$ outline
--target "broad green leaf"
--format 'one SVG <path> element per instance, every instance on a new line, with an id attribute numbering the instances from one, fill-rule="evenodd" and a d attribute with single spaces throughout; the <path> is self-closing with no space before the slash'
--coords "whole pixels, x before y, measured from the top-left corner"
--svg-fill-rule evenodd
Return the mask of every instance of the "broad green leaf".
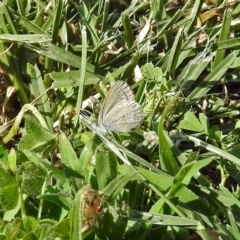
<path id="1" fill-rule="evenodd" d="M 42 194 L 44 195 L 39 195 L 38 198 L 43 200 L 53 202 L 55 204 L 59 205 L 61 207 L 69 210 L 71 207 L 72 201 L 71 203 L 70 199 L 66 199 L 68 198 L 62 196 L 58 194 Z"/>
<path id="2" fill-rule="evenodd" d="M 89 137 L 88 136 L 84 147 L 85 148 L 83 148 L 79 159 L 79 163 L 82 170 L 82 172 L 84 172 L 85 181 L 86 183 L 90 183 L 91 178 L 94 170 L 95 168 L 96 161 L 95 160 L 95 154 L 94 150 L 95 146 L 94 141 L 90 140 L 92 136 Z M 84 138 L 85 134 L 83 137 Z"/>
<path id="3" fill-rule="evenodd" d="M 142 72 L 145 76 L 151 80 L 153 80 L 155 78 L 154 73 L 154 67 L 152 63 L 148 63 L 146 64 L 141 68 Z"/>
<path id="4" fill-rule="evenodd" d="M 95 153 L 96 155 L 96 169 L 98 184 L 99 189 L 101 190 L 105 187 L 116 177 L 117 177 L 117 165 L 118 165 L 116 157 L 114 154 L 110 153 L 107 151 L 102 151 L 100 150 Z"/>
<path id="5" fill-rule="evenodd" d="M 193 178 L 198 171 L 202 168 L 206 166 L 211 163 L 213 159 L 211 158 L 205 158 L 207 159 L 202 159 L 198 161 L 195 160 L 191 162 L 189 162 L 183 166 L 182 167 L 180 171 L 179 171 L 177 175 L 174 179 L 173 183 L 176 184 L 182 183 L 180 184 L 188 185 L 190 182 L 191 178 Z M 173 187 L 174 189 L 174 184 Z"/>
<path id="6" fill-rule="evenodd" d="M 16 179 L 19 183 L 21 190 L 21 192 L 26 194 L 27 196 L 36 197 L 41 194 L 44 182 L 48 179 L 48 175 L 47 170 L 42 163 L 35 163 L 28 161 L 23 163 L 22 162 L 21 166 L 17 172 Z"/>
<path id="7" fill-rule="evenodd" d="M 25 150 L 23 149 L 31 150 L 37 152 L 43 153 L 47 155 L 49 151 L 53 149 L 56 145 L 56 138 L 55 134 L 52 133 L 46 129 L 42 127 L 38 121 L 33 117 L 28 115 L 27 117 L 26 115 L 26 133 L 25 133 L 20 141 L 19 146 L 19 150 Z"/>
<path id="8" fill-rule="evenodd" d="M 213 140 L 220 142 L 222 141 L 222 131 L 220 131 L 218 126 L 213 126 L 213 127 L 209 129 L 209 137 L 212 141 Z"/>
<path id="9" fill-rule="evenodd" d="M 1 211 L 6 211 L 15 208 L 18 203 L 19 199 L 19 193 L 18 184 L 15 179 L 11 174 L 6 172 L 3 168 L 0 167 L 0 207 Z"/>
<path id="10" fill-rule="evenodd" d="M 182 121 L 180 121 L 179 126 L 182 130 L 183 129 L 190 131 L 201 132 L 203 131 L 203 128 L 201 124 L 197 118 L 192 112 L 189 111 L 184 114 L 184 117 Z"/>
<path id="11" fill-rule="evenodd" d="M 60 238 L 61 239 L 70 239 L 71 222 L 71 219 L 68 217 L 57 223 L 52 228 L 53 231 L 55 236 Z"/>
<path id="12" fill-rule="evenodd" d="M 61 160 L 62 164 L 66 177 L 68 180 L 70 185 L 73 184 L 77 190 L 82 184 L 83 175 L 81 165 L 79 160 L 75 152 L 71 143 L 63 132 L 62 131 L 59 135 L 59 147 L 61 156 Z"/>
<path id="13" fill-rule="evenodd" d="M 18 199 L 18 203 L 17 203 L 16 207 L 10 210 L 5 211 L 4 213 L 3 220 L 9 222 L 15 219 L 21 207 L 21 203 L 22 199 L 19 197 Z"/>
<path id="14" fill-rule="evenodd" d="M 151 171 L 149 171 L 145 169 L 138 167 L 137 170 L 140 171 L 143 176 L 146 180 L 148 182 L 156 186 L 160 191 L 165 192 L 171 188 L 173 179 L 171 176 L 167 177 L 166 175 L 158 174 Z"/>
<path id="15" fill-rule="evenodd" d="M 203 129 L 205 133 L 208 133 L 209 125 L 210 125 L 208 119 L 205 114 L 201 113 L 199 115 L 199 119 Z"/>
<path id="16" fill-rule="evenodd" d="M 26 232 L 35 232 L 38 227 L 39 227 L 39 223 L 38 220 L 37 220 L 33 217 L 29 216 L 25 216 L 23 219 L 24 229 L 25 227 Z"/>

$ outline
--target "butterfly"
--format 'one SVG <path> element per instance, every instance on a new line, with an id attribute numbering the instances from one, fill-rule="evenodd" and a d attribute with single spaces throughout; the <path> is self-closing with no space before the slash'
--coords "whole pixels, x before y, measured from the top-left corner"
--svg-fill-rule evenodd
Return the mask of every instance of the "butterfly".
<path id="1" fill-rule="evenodd" d="M 126 82 L 122 81 L 116 81 L 112 86 L 106 96 L 101 106 L 98 118 L 97 126 L 97 130 L 104 134 L 108 132 L 116 131 L 119 132 L 129 132 L 133 129 L 141 125 L 143 118 L 143 113 L 141 105 L 135 101 L 134 96 L 130 88 Z"/>

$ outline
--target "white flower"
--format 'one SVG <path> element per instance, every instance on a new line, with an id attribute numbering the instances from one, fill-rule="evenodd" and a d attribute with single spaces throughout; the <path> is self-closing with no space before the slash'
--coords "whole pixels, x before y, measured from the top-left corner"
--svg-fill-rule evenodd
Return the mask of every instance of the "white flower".
<path id="1" fill-rule="evenodd" d="M 148 146 L 149 149 L 153 147 L 159 143 L 159 140 L 157 135 L 155 131 L 150 131 L 148 132 L 144 132 L 143 135 L 144 139 L 143 144 L 144 146 Z"/>

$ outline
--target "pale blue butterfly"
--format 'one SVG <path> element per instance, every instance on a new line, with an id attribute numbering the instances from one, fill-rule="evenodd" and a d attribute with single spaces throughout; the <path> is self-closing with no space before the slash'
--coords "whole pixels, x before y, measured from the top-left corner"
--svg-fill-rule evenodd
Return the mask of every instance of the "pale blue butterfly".
<path id="1" fill-rule="evenodd" d="M 141 105 L 136 102 L 133 94 L 130 88 L 126 82 L 122 81 L 116 81 L 112 86 L 106 96 L 103 102 L 99 113 L 97 126 L 97 130 L 104 134 L 108 132 L 116 131 L 119 132 L 129 132 L 133 129 L 141 125 L 143 118 L 143 113 Z"/>

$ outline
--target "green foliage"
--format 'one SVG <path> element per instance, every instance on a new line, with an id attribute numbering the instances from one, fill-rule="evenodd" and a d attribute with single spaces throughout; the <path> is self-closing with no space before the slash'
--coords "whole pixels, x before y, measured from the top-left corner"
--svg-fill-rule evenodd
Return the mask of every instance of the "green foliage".
<path id="1" fill-rule="evenodd" d="M 90 1 L 84 0 L 68 1 L 58 0 L 54 1 L 6 0 L 0 3 L 0 74 L 1 79 L 0 112 L 0 239 L 139 239 L 194 239 L 198 235 L 203 239 L 239 239 L 240 231 L 239 222 L 240 206 L 239 181 L 240 158 L 239 143 L 240 136 L 239 105 L 239 75 L 240 59 L 239 22 L 240 4 L 236 1 L 144 1 Z M 97 134 L 95 127 L 100 102 L 105 96 L 110 85 L 117 80 L 127 81 L 134 93 L 135 99 L 143 107 L 144 119 L 141 127 L 129 133 L 112 133 L 108 135 Z"/>

